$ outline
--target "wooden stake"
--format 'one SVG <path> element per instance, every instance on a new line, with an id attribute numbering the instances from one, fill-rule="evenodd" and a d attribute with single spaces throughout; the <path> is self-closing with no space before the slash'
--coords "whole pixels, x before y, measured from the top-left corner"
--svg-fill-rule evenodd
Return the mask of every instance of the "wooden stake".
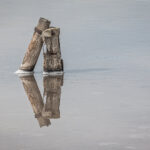
<path id="1" fill-rule="evenodd" d="M 43 39 L 44 43 L 45 41 L 46 47 L 46 52 L 43 53 L 44 59 L 43 68 L 44 72 L 61 71 L 63 71 L 63 60 L 61 59 L 60 44 L 59 39 L 60 29 L 55 27 L 50 27 L 50 28 L 44 31 L 42 35 Z"/>
<path id="2" fill-rule="evenodd" d="M 40 18 L 37 26 L 35 29 L 35 31 L 33 35 L 32 39 L 25 54 L 23 61 L 21 65 L 20 70 L 29 71 L 33 71 L 39 56 L 41 49 L 43 45 L 43 41 L 41 35 L 43 31 L 49 28 L 50 22 L 49 20 L 42 18 Z"/>

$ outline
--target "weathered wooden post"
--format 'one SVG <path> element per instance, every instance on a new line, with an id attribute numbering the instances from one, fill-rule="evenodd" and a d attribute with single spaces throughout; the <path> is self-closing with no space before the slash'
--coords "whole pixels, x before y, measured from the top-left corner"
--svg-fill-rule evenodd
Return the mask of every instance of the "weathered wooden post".
<path id="1" fill-rule="evenodd" d="M 60 44 L 59 39 L 60 29 L 55 27 L 50 27 L 50 28 L 44 31 L 42 35 L 43 41 L 45 42 L 46 46 L 46 52 L 43 53 L 44 59 L 43 68 L 44 72 L 62 71 L 63 71 L 63 60 L 61 58 Z"/>
<path id="2" fill-rule="evenodd" d="M 46 99 L 46 104 L 44 106 L 44 110 L 43 108 L 42 114 L 44 117 L 53 118 L 60 118 L 60 112 L 59 108 L 60 104 L 61 88 L 63 81 L 63 75 L 59 76 L 44 76 L 43 78 L 44 94 L 43 94 Z"/>
<path id="3" fill-rule="evenodd" d="M 50 121 L 49 119 L 42 116 L 42 112 L 44 105 L 43 99 L 42 97 L 39 89 L 35 79 L 33 75 L 29 75 L 31 76 L 21 76 L 20 78 L 22 82 L 24 89 L 30 102 L 34 112 L 35 116 L 35 119 L 36 117 L 39 123 L 40 127 L 44 126 L 48 126 L 50 125 Z"/>
<path id="4" fill-rule="evenodd" d="M 49 20 L 42 18 L 40 18 L 38 24 L 36 28 L 35 26 L 35 31 L 33 35 L 32 39 L 25 54 L 23 61 L 21 65 L 20 70 L 27 71 L 33 71 L 36 63 L 38 59 L 41 49 L 43 45 L 42 35 L 41 37 L 41 35 L 43 31 L 49 28 L 50 22 Z"/>

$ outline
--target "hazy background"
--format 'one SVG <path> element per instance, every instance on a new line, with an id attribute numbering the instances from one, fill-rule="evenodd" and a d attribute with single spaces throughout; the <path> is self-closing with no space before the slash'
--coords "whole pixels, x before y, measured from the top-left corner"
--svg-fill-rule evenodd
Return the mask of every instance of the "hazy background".
<path id="1" fill-rule="evenodd" d="M 66 149 L 77 150 L 91 149 L 95 150 L 99 149 L 108 150 L 125 150 L 123 149 L 149 150 L 150 144 L 149 142 L 150 138 L 150 76 L 150 0 L 53 0 L 0 0 L 0 89 L 1 93 L 0 98 L 0 149 L 5 150 L 11 149 L 20 150 L 28 150 L 41 149 L 45 150 L 52 149 Z M 30 105 L 19 78 L 13 74 L 19 67 L 32 36 L 34 28 L 40 16 L 50 20 L 52 26 L 60 27 L 61 31 L 60 37 L 62 56 L 64 60 L 65 66 L 64 86 L 62 87 L 61 104 L 60 108 L 61 112 L 61 118 L 52 122 L 52 126 L 44 128 L 40 128 L 35 118 Z M 42 93 L 42 54 L 35 69 L 37 80 Z"/>

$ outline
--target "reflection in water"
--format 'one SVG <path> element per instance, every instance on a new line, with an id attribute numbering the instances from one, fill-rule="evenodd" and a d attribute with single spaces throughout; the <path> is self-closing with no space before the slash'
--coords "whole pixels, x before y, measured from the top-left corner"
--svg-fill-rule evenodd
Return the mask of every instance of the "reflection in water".
<path id="1" fill-rule="evenodd" d="M 22 80 L 23 86 L 30 102 L 33 110 L 35 114 L 35 119 L 36 117 L 38 121 L 41 128 L 43 126 L 48 126 L 51 124 L 50 119 L 53 118 L 60 118 L 60 113 L 59 108 L 60 104 L 61 88 L 62 84 L 63 86 L 63 75 L 55 76 L 44 76 L 43 78 L 44 94 L 43 92 L 44 98 L 42 98 L 41 94 L 36 81 L 33 75 L 29 75 L 31 76 L 21 76 L 20 79 Z M 46 100 L 45 105 L 44 103 L 44 99 Z"/>

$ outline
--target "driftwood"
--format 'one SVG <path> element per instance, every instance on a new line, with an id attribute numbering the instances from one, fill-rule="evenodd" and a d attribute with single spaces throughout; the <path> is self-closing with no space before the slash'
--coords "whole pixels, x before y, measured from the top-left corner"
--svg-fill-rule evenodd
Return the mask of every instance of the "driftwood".
<path id="1" fill-rule="evenodd" d="M 21 65 L 20 70 L 29 71 L 33 71 L 39 56 L 41 49 L 43 45 L 43 41 L 41 35 L 43 31 L 49 28 L 50 22 L 49 20 L 42 18 L 40 18 L 37 26 L 35 29 L 35 31 L 33 35 L 32 39 L 25 54 L 23 61 Z"/>
<path id="2" fill-rule="evenodd" d="M 42 116 L 42 112 L 44 105 L 43 99 L 42 97 L 39 89 L 35 79 L 33 75 L 29 76 L 24 76 L 19 78 L 22 80 L 22 81 L 24 89 L 30 102 L 32 107 L 35 114 L 35 119 L 36 117 L 39 123 L 40 127 L 45 126 L 46 126 L 50 125 L 50 121 L 49 119 Z"/>
<path id="3" fill-rule="evenodd" d="M 50 28 L 44 31 L 42 35 L 43 41 L 45 42 L 46 46 L 46 52 L 43 53 L 44 58 L 43 69 L 46 72 L 59 71 L 63 71 L 63 60 L 61 58 L 60 44 L 59 39 L 60 29 L 55 27 L 50 27 Z"/>

